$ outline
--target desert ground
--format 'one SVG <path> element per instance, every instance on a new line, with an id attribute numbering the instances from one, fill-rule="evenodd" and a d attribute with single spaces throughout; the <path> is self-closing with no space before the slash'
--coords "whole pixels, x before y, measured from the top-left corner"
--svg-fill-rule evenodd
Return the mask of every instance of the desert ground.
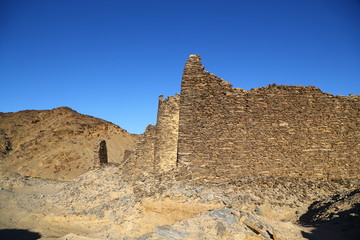
<path id="1" fill-rule="evenodd" d="M 72 181 L 57 181 L 31 177 L 24 177 L 14 173 L 1 173 L 0 192 L 0 236 L 5 239 L 153 239 L 359 239 L 359 213 L 360 190 L 353 190 L 355 182 L 328 182 L 322 181 L 252 177 L 241 179 L 235 183 L 211 183 L 200 185 L 193 182 L 180 182 L 169 177 L 144 179 L 136 182 L 127 182 L 122 179 L 122 173 L 118 166 L 95 167 Z"/>

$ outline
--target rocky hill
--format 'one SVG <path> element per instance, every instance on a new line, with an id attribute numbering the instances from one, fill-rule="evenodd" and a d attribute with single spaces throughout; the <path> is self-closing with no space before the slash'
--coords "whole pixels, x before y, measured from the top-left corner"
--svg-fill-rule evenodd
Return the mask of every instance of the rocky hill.
<path id="1" fill-rule="evenodd" d="M 67 107 L 61 107 L 50 110 L 29 110 L 12 113 L 0 113 L 0 170 L 19 173 L 25 176 L 34 176 L 45 178 L 68 180 L 73 179 L 86 171 L 98 163 L 98 145 L 101 140 L 105 140 L 107 144 L 109 163 L 121 163 L 125 150 L 132 149 L 135 144 L 139 139 L 139 135 L 131 134 L 111 123 L 97 118 L 81 114 Z"/>

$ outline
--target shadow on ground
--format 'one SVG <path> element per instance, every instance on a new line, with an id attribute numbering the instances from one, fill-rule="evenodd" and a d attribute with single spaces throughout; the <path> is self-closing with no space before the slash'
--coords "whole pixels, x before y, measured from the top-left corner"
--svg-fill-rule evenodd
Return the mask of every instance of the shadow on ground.
<path id="1" fill-rule="evenodd" d="M 34 240 L 42 238 L 40 234 L 36 232 L 32 232 L 28 230 L 20 229 L 0 229 L 0 239 L 13 240 Z"/>
<path id="2" fill-rule="evenodd" d="M 345 196 L 336 195 L 329 199 L 321 202 L 319 201 L 314 202 L 308 209 L 308 211 L 299 218 L 300 224 L 307 227 L 312 227 L 313 229 L 310 233 L 302 232 L 303 237 L 312 240 L 319 240 L 323 239 L 330 240 L 340 240 L 344 239 L 349 240 L 360 240 L 360 204 L 358 200 L 358 195 L 354 198 L 355 194 L 360 194 L 360 190 L 358 189 Z M 346 208 L 346 210 L 342 210 L 342 206 L 346 206 L 346 204 L 352 208 Z"/>

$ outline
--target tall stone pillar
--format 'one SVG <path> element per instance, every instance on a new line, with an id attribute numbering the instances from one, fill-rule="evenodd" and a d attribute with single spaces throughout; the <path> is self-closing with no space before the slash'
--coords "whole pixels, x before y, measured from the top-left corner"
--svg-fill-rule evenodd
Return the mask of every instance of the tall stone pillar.
<path id="1" fill-rule="evenodd" d="M 106 142 L 105 140 L 101 140 L 99 144 L 99 151 L 98 153 L 100 164 L 107 164 L 108 162 L 108 158 L 107 151 Z"/>
<path id="2" fill-rule="evenodd" d="M 155 166 L 155 170 L 157 173 L 166 172 L 176 167 L 177 159 L 177 146 L 178 138 L 179 116 L 179 101 L 180 97 L 178 94 L 174 96 L 170 96 L 165 100 L 162 95 L 159 98 L 158 114 L 157 119 L 156 130 L 155 149 L 154 154 Z"/>

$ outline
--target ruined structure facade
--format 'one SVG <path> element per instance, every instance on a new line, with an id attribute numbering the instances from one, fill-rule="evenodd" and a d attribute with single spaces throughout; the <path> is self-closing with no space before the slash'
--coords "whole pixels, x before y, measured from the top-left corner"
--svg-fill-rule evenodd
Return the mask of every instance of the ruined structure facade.
<path id="1" fill-rule="evenodd" d="M 248 91 L 238 88 L 233 88 L 231 84 L 209 72 L 205 71 L 199 55 L 190 55 L 184 69 L 181 87 L 181 94 L 165 99 L 161 96 L 159 100 L 158 120 L 153 133 L 151 143 L 153 152 L 145 158 L 139 154 L 141 147 L 134 151 L 128 161 L 148 161 L 152 171 L 156 173 L 166 172 L 176 169 L 182 169 L 193 178 L 202 178 L 219 179 L 258 174 L 283 176 L 329 178 L 360 177 L 360 96 L 336 96 L 323 92 L 314 86 L 279 86 L 274 84 Z"/>
<path id="2" fill-rule="evenodd" d="M 180 95 L 171 96 L 165 99 L 161 95 L 159 98 L 158 114 L 156 128 L 156 136 L 154 150 L 154 157 L 155 171 L 157 172 L 173 170 L 176 166 L 177 160 L 177 153 L 179 122 L 179 105 Z"/>

